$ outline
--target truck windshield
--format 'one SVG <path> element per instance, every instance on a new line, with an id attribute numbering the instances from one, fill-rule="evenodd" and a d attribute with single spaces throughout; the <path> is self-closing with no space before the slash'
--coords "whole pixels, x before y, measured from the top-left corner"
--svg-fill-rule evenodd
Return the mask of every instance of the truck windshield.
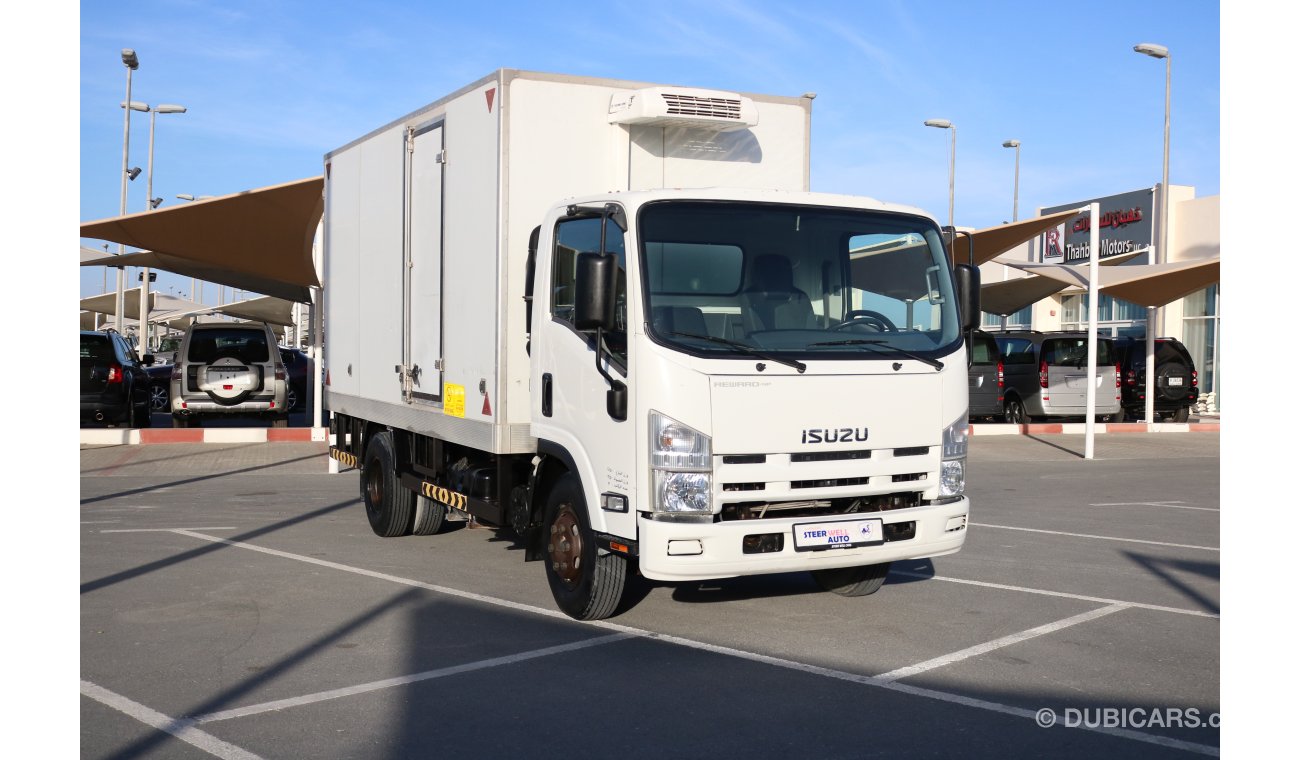
<path id="1" fill-rule="evenodd" d="M 667 201 L 644 206 L 638 222 L 649 329 L 655 340 L 698 356 L 751 355 L 756 351 L 785 360 L 933 358 L 953 350 L 961 337 L 948 261 L 936 226 L 922 217 L 851 209 L 733 202 Z"/>

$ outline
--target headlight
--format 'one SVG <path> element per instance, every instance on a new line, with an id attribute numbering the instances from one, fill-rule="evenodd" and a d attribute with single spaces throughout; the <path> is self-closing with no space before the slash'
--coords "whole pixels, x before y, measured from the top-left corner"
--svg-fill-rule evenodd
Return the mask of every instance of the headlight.
<path id="1" fill-rule="evenodd" d="M 683 424 L 656 412 L 650 412 L 650 452 L 654 493 L 653 507 L 657 512 L 686 513 L 712 513 L 712 475 L 711 438 Z"/>
<path id="2" fill-rule="evenodd" d="M 963 412 L 959 419 L 944 429 L 942 438 L 943 458 L 940 475 L 939 498 L 947 498 L 961 496 L 964 492 L 965 483 L 964 468 L 967 453 L 969 429 L 967 412 Z"/>
<path id="3" fill-rule="evenodd" d="M 964 413 L 959 420 L 946 428 L 943 433 L 943 459 L 964 458 L 967 454 L 967 444 L 969 431 L 968 418 Z"/>

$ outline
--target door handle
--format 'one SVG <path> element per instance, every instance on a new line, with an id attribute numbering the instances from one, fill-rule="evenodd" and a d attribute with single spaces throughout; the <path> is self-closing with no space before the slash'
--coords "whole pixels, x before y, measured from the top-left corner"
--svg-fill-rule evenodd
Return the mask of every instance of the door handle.
<path id="1" fill-rule="evenodd" d="M 552 417 L 552 383 L 553 381 L 551 373 L 544 373 L 542 377 L 541 400 L 541 411 L 543 416 L 548 417 Z"/>

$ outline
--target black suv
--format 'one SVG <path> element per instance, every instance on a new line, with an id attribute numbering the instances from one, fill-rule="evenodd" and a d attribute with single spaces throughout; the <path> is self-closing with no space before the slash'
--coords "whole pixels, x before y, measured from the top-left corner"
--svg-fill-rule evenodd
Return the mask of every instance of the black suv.
<path id="1" fill-rule="evenodd" d="M 153 356 L 146 354 L 141 361 L 134 349 L 116 330 L 101 331 L 81 331 L 80 336 L 80 373 L 81 419 L 83 424 L 90 420 L 117 424 L 124 423 L 130 427 L 147 427 L 151 426 L 150 379 L 145 367 L 153 363 Z"/>
<path id="2" fill-rule="evenodd" d="M 1198 376 L 1193 359 L 1185 346 L 1175 338 L 1155 339 L 1155 394 L 1154 409 L 1157 416 L 1169 416 L 1176 422 L 1187 422 L 1191 408 L 1199 399 Z M 1120 356 L 1122 404 L 1126 419 L 1140 419 L 1145 415 L 1146 391 L 1145 358 L 1146 340 L 1125 337 L 1116 339 L 1116 346 Z"/>

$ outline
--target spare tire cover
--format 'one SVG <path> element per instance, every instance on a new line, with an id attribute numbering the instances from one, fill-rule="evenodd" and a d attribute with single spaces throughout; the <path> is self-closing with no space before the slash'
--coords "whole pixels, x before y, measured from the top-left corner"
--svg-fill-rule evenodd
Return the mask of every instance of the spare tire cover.
<path id="1" fill-rule="evenodd" d="M 228 406 L 243 402 L 254 390 L 253 385 L 247 381 L 241 382 L 227 382 L 214 379 L 213 375 L 222 370 L 237 370 L 245 373 L 250 369 L 236 357 L 230 356 L 224 356 L 216 359 L 210 364 L 203 368 L 199 385 L 209 396 L 217 404 Z"/>
<path id="2" fill-rule="evenodd" d="M 1157 397 L 1166 400 L 1180 400 L 1186 398 L 1191 385 L 1191 372 L 1189 367 L 1179 362 L 1167 362 L 1160 365 L 1157 370 Z"/>

